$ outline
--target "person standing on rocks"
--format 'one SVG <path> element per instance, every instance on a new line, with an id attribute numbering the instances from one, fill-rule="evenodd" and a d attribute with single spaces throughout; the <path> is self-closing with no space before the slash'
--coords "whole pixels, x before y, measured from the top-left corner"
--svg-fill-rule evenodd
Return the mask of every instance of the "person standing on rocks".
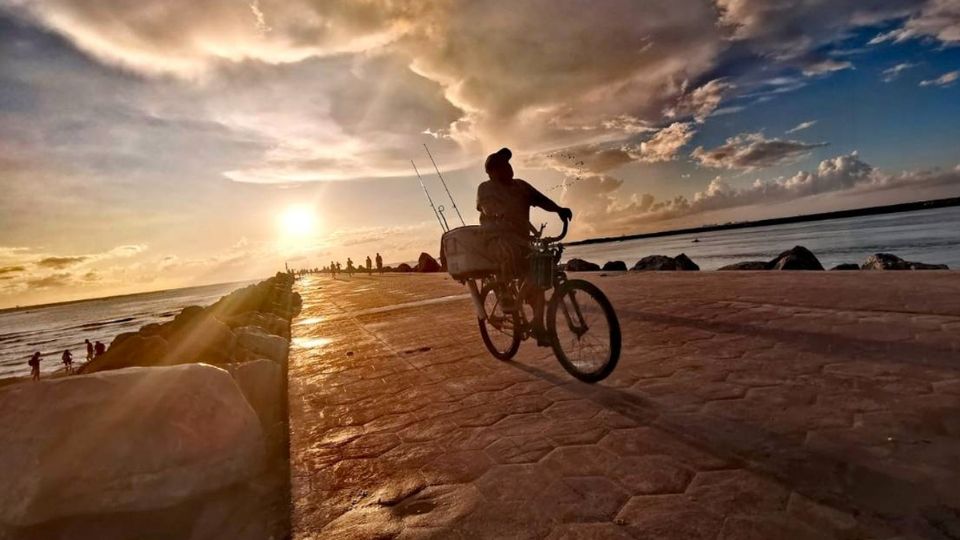
<path id="1" fill-rule="evenodd" d="M 31 368 L 31 376 L 32 380 L 37 381 L 40 379 L 40 369 L 41 353 L 37 350 L 32 356 L 28 363 Z"/>
<path id="2" fill-rule="evenodd" d="M 95 357 L 99 357 L 103 355 L 106 351 L 106 345 L 99 341 L 96 341 L 95 346 L 94 344 Z"/>
<path id="3" fill-rule="evenodd" d="M 530 207 L 538 207 L 557 214 L 565 222 L 571 221 L 573 214 L 571 210 L 560 206 L 522 179 L 514 178 L 514 172 L 510 163 L 512 152 L 506 147 L 486 157 L 485 170 L 489 179 L 478 186 L 477 197 L 477 209 L 480 213 L 480 227 L 487 233 L 493 253 L 501 267 L 500 277 L 507 279 L 522 277 L 525 258 L 531 249 L 530 242 Z M 542 323 L 545 300 L 544 291 L 529 285 L 529 280 L 525 280 L 521 295 L 534 309 L 534 332 L 538 345 L 549 345 L 550 341 Z M 519 303 L 519 299 L 504 298 L 504 310 L 511 302 Z M 519 309 L 519 305 L 511 309 Z"/>
<path id="4" fill-rule="evenodd" d="M 369 276 L 372 272 L 372 261 L 370 257 L 366 255 L 365 264 L 365 268 Z"/>
<path id="5" fill-rule="evenodd" d="M 378 271 L 378 272 L 381 276 L 383 273 L 383 260 L 379 252 L 377 252 L 375 258 L 376 267 Z"/>
<path id="6" fill-rule="evenodd" d="M 86 353 L 86 362 L 93 360 L 94 356 L 94 346 L 89 339 L 85 339 Z"/>
<path id="7" fill-rule="evenodd" d="M 67 374 L 72 373 L 73 369 L 73 359 L 72 354 L 69 349 L 63 351 L 61 359 L 64 365 L 65 371 Z"/>

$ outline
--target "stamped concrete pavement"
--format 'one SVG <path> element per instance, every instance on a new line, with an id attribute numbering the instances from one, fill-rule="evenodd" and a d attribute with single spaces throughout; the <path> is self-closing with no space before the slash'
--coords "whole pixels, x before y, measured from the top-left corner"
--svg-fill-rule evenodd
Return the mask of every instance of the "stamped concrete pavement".
<path id="1" fill-rule="evenodd" d="M 550 351 L 525 342 L 514 362 L 497 362 L 483 349 L 466 289 L 443 275 L 394 275 L 338 279 L 307 277 L 297 284 L 305 307 L 294 323 L 289 375 L 293 536 L 302 538 L 959 538 L 960 529 L 960 274 L 949 272 L 913 273 L 717 273 L 619 273 L 583 275 L 607 292 L 619 314 L 625 339 L 620 365 L 611 377 L 596 386 L 576 382 L 560 368 Z"/>

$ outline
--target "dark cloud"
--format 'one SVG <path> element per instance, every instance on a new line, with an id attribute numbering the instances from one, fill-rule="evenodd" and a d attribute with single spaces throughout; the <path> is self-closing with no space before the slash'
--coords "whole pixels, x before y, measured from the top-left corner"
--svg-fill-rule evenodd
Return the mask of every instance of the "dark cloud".
<path id="1" fill-rule="evenodd" d="M 0 267 L 0 275 L 5 274 L 17 273 L 25 271 L 25 266 L 15 265 L 17 266 L 12 266 Z"/>
<path id="2" fill-rule="evenodd" d="M 35 263 L 38 266 L 46 268 L 61 269 L 81 263 L 89 258 L 85 256 L 77 256 L 73 257 L 48 257 L 40 260 Z"/>
<path id="3" fill-rule="evenodd" d="M 702 165 L 715 168 L 750 170 L 778 166 L 788 164 L 808 154 L 815 148 L 826 146 L 828 143 L 806 143 L 792 140 L 770 139 L 765 138 L 760 132 L 751 134 L 741 134 L 728 139 L 725 144 L 712 149 L 707 150 L 702 147 L 696 148 L 691 155 Z"/>
<path id="4" fill-rule="evenodd" d="M 47 276 L 25 280 L 25 283 L 28 288 L 35 289 L 44 289 L 65 287 L 72 284 L 72 273 L 55 273 Z"/>

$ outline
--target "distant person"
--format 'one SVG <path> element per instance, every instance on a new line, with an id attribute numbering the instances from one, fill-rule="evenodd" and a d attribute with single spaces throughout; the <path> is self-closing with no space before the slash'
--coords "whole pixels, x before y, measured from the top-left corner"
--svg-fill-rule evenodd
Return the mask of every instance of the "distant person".
<path id="1" fill-rule="evenodd" d="M 334 261 L 331 261 L 330 264 L 329 269 L 331 276 L 331 277 L 335 278 L 336 276 L 336 267 Z"/>
<path id="2" fill-rule="evenodd" d="M 372 261 L 370 257 L 366 255 L 365 266 L 366 270 L 368 274 L 368 275 L 372 273 Z"/>
<path id="3" fill-rule="evenodd" d="M 40 379 L 40 368 L 41 354 L 39 351 L 34 353 L 28 363 L 31 368 L 31 376 L 32 380 L 36 381 Z"/>
<path id="4" fill-rule="evenodd" d="M 73 371 L 73 359 L 72 354 L 69 349 L 64 351 L 61 358 L 65 368 L 65 372 L 69 374 Z"/>
<path id="5" fill-rule="evenodd" d="M 87 362 L 91 361 L 94 357 L 94 346 L 89 339 L 85 339 L 86 351 L 86 358 Z"/>
<path id="6" fill-rule="evenodd" d="M 95 353 L 95 357 L 99 357 L 103 355 L 106 351 L 106 346 L 102 342 L 98 341 L 97 340 L 94 346 Z"/>
<path id="7" fill-rule="evenodd" d="M 335 266 L 336 268 L 336 273 L 338 274 L 342 273 L 342 270 L 341 263 L 338 261 Z"/>
<path id="8" fill-rule="evenodd" d="M 376 267 L 378 271 L 378 272 L 381 276 L 383 273 L 383 260 L 379 252 L 377 252 L 375 258 Z"/>
<path id="9" fill-rule="evenodd" d="M 348 257 L 346 267 L 346 271 L 348 275 L 348 276 L 352 277 L 353 274 L 355 270 L 354 264 L 351 258 Z"/>

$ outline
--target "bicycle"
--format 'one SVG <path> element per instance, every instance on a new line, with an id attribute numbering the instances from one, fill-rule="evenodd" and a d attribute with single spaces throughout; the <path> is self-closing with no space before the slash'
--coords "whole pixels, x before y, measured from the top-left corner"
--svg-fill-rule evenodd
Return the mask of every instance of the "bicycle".
<path id="1" fill-rule="evenodd" d="M 562 233 L 555 237 L 543 237 L 544 224 L 537 230 L 531 226 L 532 237 L 528 271 L 523 277 L 506 279 L 500 275 L 499 265 L 483 253 L 487 236 L 476 226 L 460 227 L 445 234 L 442 241 L 449 272 L 454 278 L 468 286 L 475 305 L 481 337 L 488 351 L 498 360 L 509 361 L 515 356 L 522 341 L 534 337 L 533 311 L 525 301 L 523 293 L 535 288 L 538 294 L 553 291 L 542 310 L 541 328 L 545 328 L 550 347 L 565 370 L 579 380 L 590 383 L 601 381 L 613 372 L 618 362 L 621 348 L 621 331 L 615 310 L 603 292 L 593 284 L 581 279 L 568 279 L 559 262 L 564 248 L 560 242 L 567 234 L 568 222 L 564 220 Z"/>

